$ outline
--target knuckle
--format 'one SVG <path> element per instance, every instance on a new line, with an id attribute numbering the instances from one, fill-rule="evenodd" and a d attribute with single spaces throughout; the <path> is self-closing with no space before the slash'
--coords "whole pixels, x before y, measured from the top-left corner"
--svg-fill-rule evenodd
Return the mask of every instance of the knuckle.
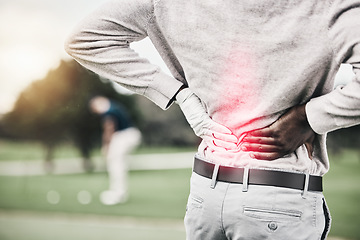
<path id="1" fill-rule="evenodd" d="M 288 144 L 287 141 L 283 140 L 285 139 L 278 138 L 280 139 L 276 139 L 276 145 L 277 145 L 282 149 L 286 148 L 287 144 Z"/>
<path id="2" fill-rule="evenodd" d="M 279 138 L 280 134 L 280 131 L 275 129 L 271 129 L 271 131 L 269 133 L 272 137 L 277 138 Z"/>

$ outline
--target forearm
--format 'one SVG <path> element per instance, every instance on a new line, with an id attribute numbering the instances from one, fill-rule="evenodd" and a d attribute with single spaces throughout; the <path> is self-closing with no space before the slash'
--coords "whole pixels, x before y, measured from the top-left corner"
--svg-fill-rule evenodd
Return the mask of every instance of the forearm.
<path id="1" fill-rule="evenodd" d="M 76 60 L 86 68 L 102 76 L 118 83 L 128 89 L 132 91 L 148 98 L 162 108 L 165 109 L 170 105 L 172 98 L 182 84 L 181 82 L 161 71 L 159 67 L 150 63 L 147 59 L 141 58 L 135 51 L 130 48 L 130 43 L 147 37 L 147 26 L 152 13 L 152 0 L 147 4 L 143 1 L 131 0 L 117 0 L 106 4 L 89 16 L 79 24 L 68 39 L 65 45 L 66 51 Z"/>
<path id="2" fill-rule="evenodd" d="M 109 132 L 107 132 L 105 131 L 102 136 L 102 145 L 105 146 L 109 145 L 110 142 L 113 134 Z"/>
<path id="3" fill-rule="evenodd" d="M 323 134 L 338 129 L 360 124 L 360 82 L 358 78 L 353 81 L 344 87 L 336 89 L 330 93 L 325 95 L 318 98 L 312 99 L 306 106 L 306 111 L 308 120 L 313 130 L 319 134 Z"/>
<path id="4" fill-rule="evenodd" d="M 334 130 L 360 124 L 360 22 L 358 21 L 360 14 L 360 9 L 359 0 L 348 0 L 344 1 L 333 1 L 335 5 L 330 13 L 331 23 L 329 27 L 328 37 L 332 48 L 333 48 L 334 60 L 339 66 L 341 63 L 350 64 L 354 69 L 355 77 L 353 81 L 342 88 L 338 88 L 327 94 L 311 100 L 306 107 L 307 118 L 313 130 L 319 134 L 323 134 Z"/>

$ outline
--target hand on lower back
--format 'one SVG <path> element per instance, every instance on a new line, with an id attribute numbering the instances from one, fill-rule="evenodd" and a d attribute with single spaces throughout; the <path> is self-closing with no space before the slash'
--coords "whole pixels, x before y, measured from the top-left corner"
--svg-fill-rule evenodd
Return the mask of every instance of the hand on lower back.
<path id="1" fill-rule="evenodd" d="M 271 125 L 264 128 L 252 131 L 247 133 L 240 143 L 240 150 L 249 152 L 251 157 L 260 160 L 275 160 L 295 151 L 299 147 L 304 144 L 306 147 L 309 154 L 309 158 L 312 158 L 313 146 L 313 142 L 315 138 L 315 134 L 311 128 L 306 118 L 305 105 L 300 105 L 292 108 Z"/>
<path id="2" fill-rule="evenodd" d="M 202 138 L 207 144 L 211 148 L 224 151 L 225 150 L 237 150 L 237 144 L 238 140 L 236 136 L 226 127 L 212 120 L 206 111 L 200 100 L 189 88 L 185 88 L 178 93 L 176 102 L 180 107 L 185 117 L 192 128 L 196 135 Z"/>

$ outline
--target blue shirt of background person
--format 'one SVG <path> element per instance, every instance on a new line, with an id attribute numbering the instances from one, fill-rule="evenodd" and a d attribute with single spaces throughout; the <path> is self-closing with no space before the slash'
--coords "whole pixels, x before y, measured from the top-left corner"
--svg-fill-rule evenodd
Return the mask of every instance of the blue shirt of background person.
<path id="1" fill-rule="evenodd" d="M 109 120 L 113 121 L 114 125 L 114 130 L 116 131 L 120 131 L 133 126 L 129 115 L 123 106 L 113 101 L 110 101 L 110 106 L 108 110 L 104 113 L 101 116 L 103 120 L 104 121 Z"/>

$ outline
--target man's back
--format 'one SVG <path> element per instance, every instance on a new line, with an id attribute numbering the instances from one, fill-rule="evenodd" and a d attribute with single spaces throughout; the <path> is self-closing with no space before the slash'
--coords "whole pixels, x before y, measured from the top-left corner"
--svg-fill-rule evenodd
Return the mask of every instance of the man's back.
<path id="1" fill-rule="evenodd" d="M 153 19 L 148 26 L 148 32 L 157 31 L 151 36 L 160 34 L 164 37 L 152 40 L 159 49 L 165 46 L 171 49 L 167 54 L 172 53 L 169 64 L 180 65 L 187 82 L 195 93 L 203 102 L 212 118 L 228 127 L 238 136 L 245 132 L 264 127 L 275 121 L 290 107 L 305 103 L 310 99 L 331 91 L 338 64 L 334 58 L 331 40 L 329 38 L 330 8 L 325 2 L 313 1 L 174 1 L 159 0 L 155 6 Z M 251 167 L 277 167 L 300 171 L 310 169 L 317 173 L 325 173 L 327 166 L 320 161 L 327 161 L 323 150 L 318 149 L 313 163 L 307 158 L 306 148 L 301 148 L 297 153 L 275 162 L 252 162 L 247 153 L 213 153 L 206 150 L 206 146 L 203 145 L 204 156 L 211 159 L 221 159 L 222 164 L 242 166 L 252 163 Z M 319 138 L 317 144 L 324 139 Z M 163 41 L 157 43 L 158 39 Z"/>

